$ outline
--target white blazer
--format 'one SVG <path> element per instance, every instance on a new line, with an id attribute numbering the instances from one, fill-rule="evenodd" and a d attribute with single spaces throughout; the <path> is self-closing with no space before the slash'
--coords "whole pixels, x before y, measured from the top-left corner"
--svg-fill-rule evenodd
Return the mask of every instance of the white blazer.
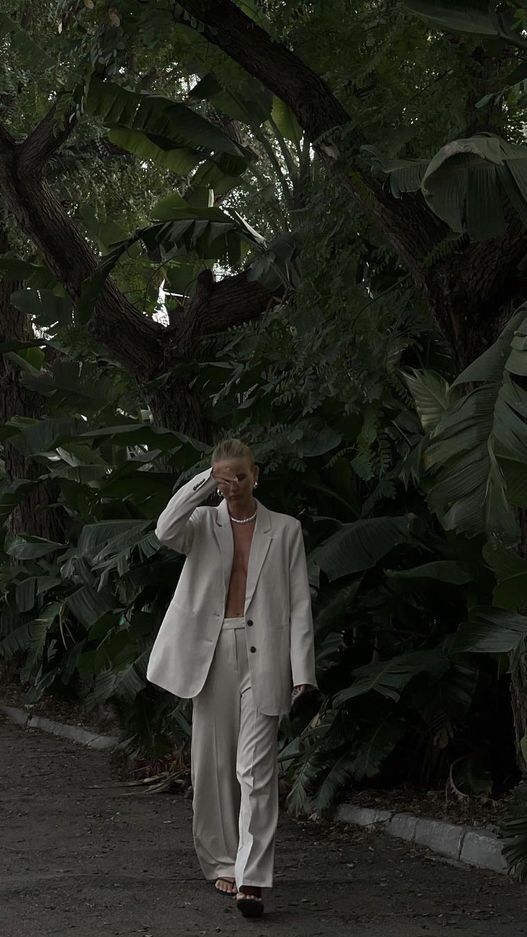
<path id="1" fill-rule="evenodd" d="M 160 542 L 187 556 L 178 582 L 154 643 L 147 666 L 147 680 L 183 698 L 195 697 L 201 690 L 207 677 L 222 624 L 233 558 L 233 536 L 226 500 L 217 507 L 199 506 L 215 489 L 217 484 L 210 467 L 182 486 L 172 497 L 158 519 L 155 532 Z M 310 593 L 301 523 L 290 515 L 270 511 L 257 500 L 257 514 L 249 556 L 244 614 L 248 658 L 255 704 L 258 711 L 270 715 L 282 715 L 290 710 L 292 685 L 308 684 L 316 687 L 313 627 Z"/>

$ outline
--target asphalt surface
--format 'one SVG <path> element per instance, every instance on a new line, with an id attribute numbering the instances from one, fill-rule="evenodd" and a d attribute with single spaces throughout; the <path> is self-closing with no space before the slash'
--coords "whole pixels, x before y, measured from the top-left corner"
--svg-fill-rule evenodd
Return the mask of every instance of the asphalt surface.
<path id="1" fill-rule="evenodd" d="M 244 920 L 231 898 L 220 895 L 203 879 L 193 849 L 191 833 L 191 802 L 180 795 L 134 793 L 113 774 L 110 756 L 49 735 L 15 726 L 0 717 L 0 937 L 102 937 L 111 936 L 180 937 L 191 935 L 275 935 L 279 937 L 399 937 L 522 937 L 527 934 L 527 888 L 496 874 L 450 864 L 417 847 L 377 834 L 326 823 L 298 822 L 282 813 L 279 819 L 274 888 L 264 891 L 266 914 L 258 921 Z"/>

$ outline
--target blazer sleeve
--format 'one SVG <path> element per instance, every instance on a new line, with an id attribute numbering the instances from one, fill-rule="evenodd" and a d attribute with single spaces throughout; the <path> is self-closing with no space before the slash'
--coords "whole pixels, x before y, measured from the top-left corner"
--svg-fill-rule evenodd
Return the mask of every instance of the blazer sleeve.
<path id="1" fill-rule="evenodd" d="M 318 688 L 315 672 L 314 631 L 312 615 L 310 590 L 307 569 L 307 565 L 301 523 L 297 521 L 294 527 L 290 549 L 290 654 L 293 685 L 307 684 Z"/>
<path id="2" fill-rule="evenodd" d="M 212 474 L 212 467 L 196 476 L 179 488 L 169 501 L 163 511 L 159 516 L 156 524 L 155 533 L 159 541 L 170 548 L 184 554 L 189 554 L 199 521 L 199 513 L 196 509 L 213 491 L 217 483 Z"/>

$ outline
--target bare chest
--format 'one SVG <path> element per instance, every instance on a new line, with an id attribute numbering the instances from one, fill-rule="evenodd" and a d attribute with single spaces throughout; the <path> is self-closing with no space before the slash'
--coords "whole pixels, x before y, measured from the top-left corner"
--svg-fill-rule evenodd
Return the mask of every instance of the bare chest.
<path id="1" fill-rule="evenodd" d="M 254 523 L 244 525 L 233 525 L 233 570 L 243 572 L 247 575 L 247 570 L 254 529 Z"/>

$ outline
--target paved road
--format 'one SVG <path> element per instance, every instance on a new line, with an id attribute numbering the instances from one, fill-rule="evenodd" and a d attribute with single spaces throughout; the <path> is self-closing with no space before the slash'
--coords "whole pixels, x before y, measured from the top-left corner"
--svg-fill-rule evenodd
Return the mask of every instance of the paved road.
<path id="1" fill-rule="evenodd" d="M 114 935 L 152 937 L 193 937 L 197 935 L 237 935 L 248 932 L 254 937 L 411 937 L 522 937 L 527 934 L 527 890 L 496 874 L 452 866 L 423 851 L 379 834 L 337 826 L 299 823 L 281 814 L 277 847 L 275 888 L 265 894 L 267 914 L 261 921 L 245 921 L 229 899 L 218 894 L 201 877 L 191 842 L 191 803 L 177 794 L 130 795 L 112 774 L 108 756 L 54 737 L 8 724 L 0 716 L 0 934 L 4 937 L 110 937 Z"/>

